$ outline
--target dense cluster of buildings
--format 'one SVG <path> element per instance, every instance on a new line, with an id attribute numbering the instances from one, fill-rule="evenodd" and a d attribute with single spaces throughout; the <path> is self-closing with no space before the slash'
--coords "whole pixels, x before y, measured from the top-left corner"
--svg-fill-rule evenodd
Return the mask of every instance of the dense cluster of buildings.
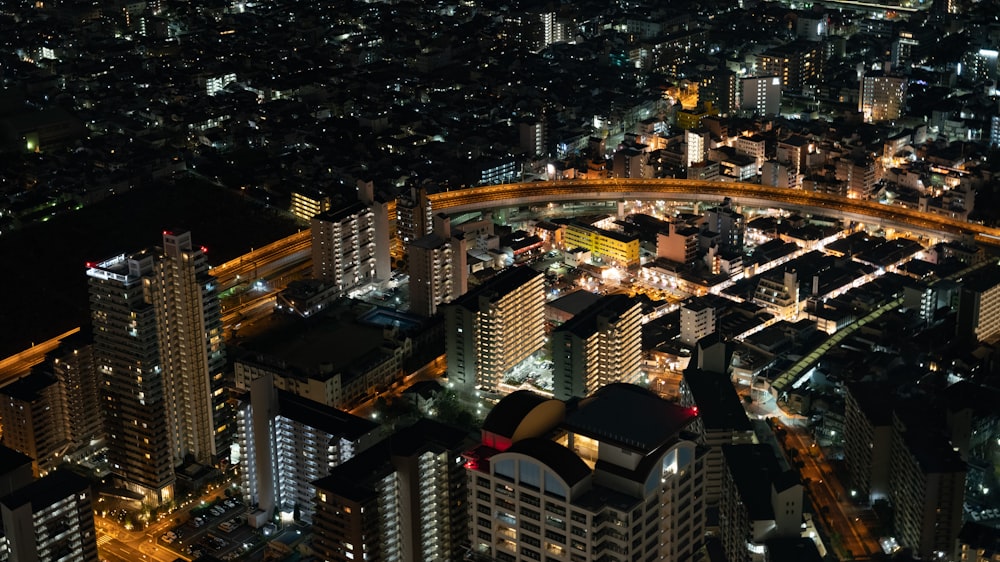
<path id="1" fill-rule="evenodd" d="M 98 560 L 93 497 L 108 497 L 137 509 L 165 508 L 221 475 L 234 475 L 254 529 L 276 522 L 311 524 L 307 555 L 322 560 L 630 560 L 798 562 L 850 555 L 811 523 L 824 507 L 787 444 L 747 410 L 779 407 L 807 422 L 858 508 L 875 508 L 885 535 L 919 559 L 992 560 L 1000 550 L 1000 414 L 996 399 L 1000 329 L 1000 265 L 972 240 L 933 241 L 824 216 L 758 212 L 729 199 L 656 210 L 622 201 L 571 208 L 529 206 L 451 216 L 435 210 L 428 195 L 471 186 L 540 180 L 663 178 L 755 183 L 873 201 L 962 220 L 993 221 L 1000 130 L 998 28 L 987 4 L 945 0 L 881 9 L 757 2 L 657 3 L 346 2 L 335 6 L 300 2 L 42 1 L 0 6 L 0 235 L 131 190 L 193 180 L 236 191 L 309 224 L 311 275 L 277 294 L 275 312 L 238 333 L 226 319 L 207 253 L 186 230 L 164 231 L 159 247 L 131 249 L 85 268 L 91 322 L 26 375 L 0 388 L 0 561 Z M 386 424 L 350 412 L 400 393 L 406 376 L 443 359 L 446 385 L 427 382 L 409 395 L 427 417 L 405 416 Z M 433 419 L 455 403 L 483 420 L 472 430 Z M 653 391 L 666 370 L 683 374 L 675 404 Z M 399 287 L 406 288 L 399 305 L 377 301 Z M 100 490 L 69 468 L 101 476 Z"/>

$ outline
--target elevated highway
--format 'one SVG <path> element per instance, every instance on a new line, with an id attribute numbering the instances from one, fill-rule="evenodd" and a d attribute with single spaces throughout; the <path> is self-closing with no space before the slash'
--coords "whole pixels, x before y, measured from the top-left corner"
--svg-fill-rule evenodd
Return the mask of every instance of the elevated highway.
<path id="1" fill-rule="evenodd" d="M 574 201 L 599 200 L 661 200 L 720 201 L 729 196 L 736 204 L 754 207 L 778 207 L 818 214 L 823 214 L 926 234 L 955 238 L 973 234 L 978 242 L 1000 247 L 1000 230 L 950 217 L 866 200 L 852 199 L 830 194 L 754 184 L 680 179 L 601 179 L 596 180 L 566 180 L 518 183 L 469 188 L 432 194 L 428 196 L 434 211 L 452 214 L 502 207 Z"/>

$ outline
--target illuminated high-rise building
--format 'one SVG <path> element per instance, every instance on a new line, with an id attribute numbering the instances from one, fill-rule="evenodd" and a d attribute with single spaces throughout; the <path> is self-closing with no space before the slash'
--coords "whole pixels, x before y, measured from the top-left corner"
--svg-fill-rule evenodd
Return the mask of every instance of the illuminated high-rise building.
<path id="1" fill-rule="evenodd" d="M 430 234 L 413 241 L 406 245 L 409 261 L 410 312 L 427 316 L 432 316 L 437 312 L 439 305 L 449 302 L 457 298 L 467 290 L 466 252 L 468 247 L 462 234 L 453 235 L 450 225 L 450 220 L 445 214 L 434 217 L 434 231 Z"/>
<path id="2" fill-rule="evenodd" d="M 0 514 L 2 518 L 4 538 L 8 551 L 9 560 L 13 562 L 43 562 L 56 561 L 95 562 L 99 561 L 94 520 L 94 503 L 89 481 L 85 478 L 67 470 L 58 470 L 41 479 L 31 482 L 0 499 Z"/>
<path id="3" fill-rule="evenodd" d="M 313 548 L 321 559 L 333 562 L 397 560 L 401 562 L 428 562 L 440 560 L 460 560 L 466 551 L 468 522 L 467 509 L 469 494 L 461 453 L 471 444 L 466 431 L 425 418 L 392 435 L 331 470 L 330 475 L 313 483 L 316 490 L 316 510 L 313 516 Z"/>
<path id="4" fill-rule="evenodd" d="M 532 354 L 540 350 L 544 344 L 544 275 L 529 267 L 514 267 L 506 270 L 442 308 L 444 315 L 447 338 L 446 348 L 449 382 L 459 386 L 462 390 L 471 391 L 477 388 L 489 392 L 496 392 L 505 373 Z"/>
<path id="5" fill-rule="evenodd" d="M 863 118 L 866 123 L 875 123 L 888 120 L 898 119 L 903 112 L 907 86 L 907 78 L 900 76 L 893 76 L 880 72 L 871 72 L 864 75 L 861 80 L 861 87 L 858 110 L 863 114 Z"/>
<path id="6" fill-rule="evenodd" d="M 372 182 L 358 181 L 359 200 L 330 210 L 313 217 L 311 222 L 313 277 L 333 285 L 343 293 L 370 283 L 388 280 L 391 274 L 389 225 L 387 203 L 376 199 Z"/>
<path id="7" fill-rule="evenodd" d="M 234 430 L 225 401 L 223 374 L 225 359 L 220 308 L 213 278 L 209 273 L 205 248 L 193 248 L 189 232 L 165 232 L 163 236 L 163 247 L 126 256 L 122 255 L 88 267 L 94 337 L 94 355 L 109 446 L 108 458 L 112 470 L 127 488 L 142 494 L 147 502 L 158 504 L 173 498 L 174 467 L 190 456 L 199 463 L 214 464 L 225 454 Z"/>
<path id="8" fill-rule="evenodd" d="M 375 259 L 374 212 L 362 202 L 357 202 L 317 215 L 311 220 L 312 240 L 313 276 L 336 286 L 340 291 L 345 292 L 375 280 Z"/>
<path id="9" fill-rule="evenodd" d="M 740 110 L 753 115 L 768 116 L 774 116 L 780 112 L 781 98 L 781 80 L 779 76 L 764 75 L 756 77 L 741 78 Z"/>
<path id="10" fill-rule="evenodd" d="M 551 337 L 552 346 L 554 397 L 562 400 L 590 395 L 605 385 L 616 382 L 641 383 L 642 350 L 641 339 L 642 312 L 641 302 L 619 294 L 605 296 L 553 331 Z"/>
<path id="11" fill-rule="evenodd" d="M 107 438 L 109 443 L 107 455 L 110 471 L 120 479 L 120 485 L 142 495 L 146 503 L 159 504 L 173 499 L 175 479 L 172 450 L 167 421 L 163 375 L 161 366 L 154 305 L 146 299 L 146 281 L 153 275 L 155 255 L 147 251 L 127 256 L 123 254 L 88 267 L 92 324 L 94 337 L 94 357 Z"/>
<path id="12" fill-rule="evenodd" d="M 5 445 L 29 456 L 34 460 L 33 467 L 36 476 L 44 474 L 62 462 L 62 456 L 68 448 L 70 420 L 67 416 L 65 396 L 57 378 L 43 371 L 35 371 L 30 374 L 0 388 L 0 420 L 3 426 L 3 440 Z"/>
<path id="13" fill-rule="evenodd" d="M 214 465 L 220 456 L 229 454 L 227 448 L 234 433 L 230 413 L 226 407 L 223 373 L 226 363 L 220 306 L 214 277 L 210 276 L 205 247 L 196 248 L 192 245 L 190 232 L 168 232 L 163 232 L 163 247 L 148 287 L 155 311 L 168 420 L 175 464 L 180 464 L 189 455 L 200 463 Z"/>
<path id="14" fill-rule="evenodd" d="M 404 245 L 432 233 L 433 224 L 431 204 L 427 197 L 427 191 L 423 188 L 411 187 L 408 193 L 398 196 L 396 202 L 396 231 L 401 243 Z"/>
<path id="15" fill-rule="evenodd" d="M 705 537 L 704 470 L 705 449 L 693 441 L 692 426 L 697 417 L 696 410 L 675 405 L 640 387 L 616 382 L 583 399 L 565 402 L 526 391 L 512 393 L 496 404 L 483 423 L 481 445 L 464 453 L 470 491 L 468 505 L 469 537 L 474 553 L 495 560 L 523 561 L 546 560 L 562 562 L 617 559 L 664 560 L 683 562 L 693 559 Z"/>

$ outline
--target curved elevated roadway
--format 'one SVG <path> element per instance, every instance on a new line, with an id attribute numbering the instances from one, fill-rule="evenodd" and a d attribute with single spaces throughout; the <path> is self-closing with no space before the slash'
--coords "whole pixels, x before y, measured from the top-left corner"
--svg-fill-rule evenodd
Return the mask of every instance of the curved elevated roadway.
<path id="1" fill-rule="evenodd" d="M 720 201 L 727 196 L 739 205 L 766 207 L 776 206 L 820 214 L 827 214 L 863 222 L 876 222 L 884 226 L 902 228 L 916 232 L 955 237 L 974 234 L 978 242 L 1000 247 L 1000 229 L 949 217 L 871 201 L 847 198 L 829 194 L 755 184 L 681 179 L 600 179 L 547 181 L 506 184 L 462 189 L 428 195 L 434 210 L 452 214 L 498 207 L 587 200 L 656 200 L 660 199 Z"/>

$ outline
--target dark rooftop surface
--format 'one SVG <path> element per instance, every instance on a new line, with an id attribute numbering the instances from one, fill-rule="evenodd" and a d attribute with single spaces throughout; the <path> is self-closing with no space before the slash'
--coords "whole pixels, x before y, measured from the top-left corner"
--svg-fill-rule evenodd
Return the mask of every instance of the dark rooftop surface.
<path id="1" fill-rule="evenodd" d="M 550 399 L 528 390 L 518 390 L 508 395 L 502 399 L 492 408 L 482 424 L 483 431 L 507 437 L 512 437 L 518 426 L 534 408 Z"/>
<path id="2" fill-rule="evenodd" d="M 399 430 L 389 437 L 366 449 L 342 464 L 332 469 L 329 475 L 314 482 L 315 487 L 341 496 L 354 501 L 360 502 L 376 494 L 374 487 L 377 481 L 393 471 L 392 456 L 410 457 L 428 450 L 441 452 L 446 451 L 459 451 L 472 442 L 465 431 L 427 418 L 423 418 L 413 425 Z"/>
<path id="3" fill-rule="evenodd" d="M 0 474 L 5 474 L 24 465 L 31 465 L 33 461 L 29 456 L 0 444 Z"/>
<path id="4" fill-rule="evenodd" d="M 329 308 L 326 313 L 305 319 L 289 316 L 272 315 L 259 336 L 241 341 L 238 346 L 247 351 L 275 358 L 314 376 L 318 376 L 320 365 L 330 366 L 329 372 L 334 373 L 345 370 L 370 353 L 379 349 L 383 342 L 383 331 L 380 327 L 361 324 L 346 315 L 335 314 L 341 309 Z"/>
<path id="5" fill-rule="evenodd" d="M 49 373 L 35 371 L 15 381 L 0 388 L 0 394 L 8 396 L 24 402 L 30 402 L 39 398 L 41 391 L 59 382 L 57 378 Z"/>
<path id="6" fill-rule="evenodd" d="M 626 295 L 620 294 L 602 296 L 598 301 L 591 305 L 557 328 L 556 331 L 566 331 L 585 339 L 594 334 L 599 328 L 598 320 L 602 317 L 609 317 L 617 320 L 638 302 Z"/>
<path id="7" fill-rule="evenodd" d="M 974 550 L 980 549 L 985 550 L 980 559 L 993 559 L 996 554 L 1000 553 L 1000 530 L 983 524 L 967 521 L 962 527 L 959 533 L 958 540 L 961 544 L 967 544 Z"/>
<path id="8" fill-rule="evenodd" d="M 783 476 L 775 452 L 769 445 L 759 444 L 746 444 L 742 445 L 723 445 L 722 450 L 727 468 L 732 476 L 741 499 L 747 510 L 749 517 L 753 520 L 769 520 L 774 518 L 771 496 L 772 485 L 781 490 L 787 483 L 787 478 Z"/>
<path id="9" fill-rule="evenodd" d="M 767 549 L 767 558 L 769 562 L 822 562 L 823 558 L 820 554 L 815 543 L 812 539 L 804 537 L 796 537 L 792 538 L 779 538 L 769 539 L 764 542 Z"/>
<path id="10" fill-rule="evenodd" d="M 696 372 L 686 371 L 684 375 L 684 380 L 687 385 L 698 408 L 698 414 L 707 430 L 722 429 L 731 429 L 737 431 L 752 431 L 752 424 L 747 416 L 746 411 L 734 387 L 728 374 L 722 373 Z"/>
<path id="11" fill-rule="evenodd" d="M 7 496 L 0 501 L 6 506 L 13 508 L 30 503 L 32 507 L 32 512 L 36 512 L 65 498 L 89 488 L 89 481 L 85 478 L 67 470 L 56 470 Z"/>
<path id="12" fill-rule="evenodd" d="M 847 385 L 848 391 L 857 403 L 860 411 L 874 427 L 884 427 L 892 424 L 892 408 L 893 396 L 892 389 L 886 385 L 872 382 L 854 382 Z"/>
<path id="13" fill-rule="evenodd" d="M 280 415 L 286 418 L 297 421 L 335 436 L 351 440 L 357 439 L 380 426 L 377 423 L 299 396 L 283 390 L 277 390 L 278 403 Z"/>
<path id="14" fill-rule="evenodd" d="M 638 386 L 622 383 L 614 383 L 600 389 L 592 395 L 569 404 L 567 417 L 563 424 L 564 429 L 646 454 L 674 438 L 695 419 L 696 415 L 692 409 L 682 407 L 665 400 L 653 393 Z"/>
<path id="15" fill-rule="evenodd" d="M 554 308 L 574 315 L 578 314 L 601 299 L 601 296 L 590 291 L 579 289 L 547 303 L 546 306 Z"/>
<path id="16" fill-rule="evenodd" d="M 984 267 L 965 275 L 959 280 L 965 289 L 978 292 L 982 292 L 992 288 L 1000 284 L 1000 265 L 995 263 Z"/>

